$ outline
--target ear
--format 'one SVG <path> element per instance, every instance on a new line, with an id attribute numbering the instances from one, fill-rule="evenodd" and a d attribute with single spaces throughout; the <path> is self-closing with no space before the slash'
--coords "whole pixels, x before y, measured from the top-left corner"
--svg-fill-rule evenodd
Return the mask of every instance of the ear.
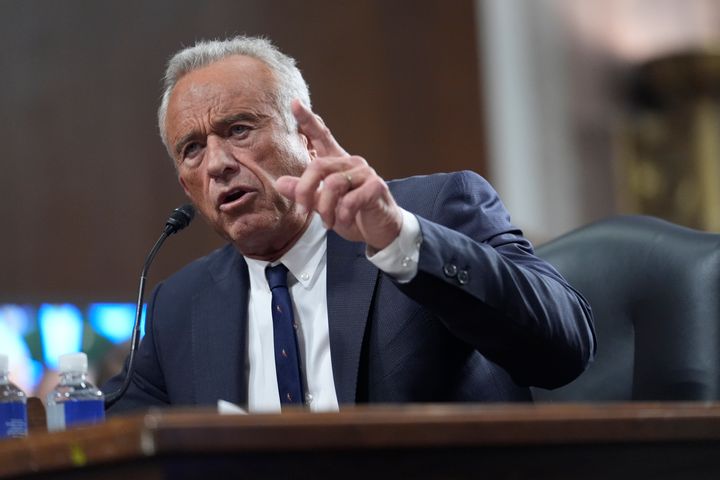
<path id="1" fill-rule="evenodd" d="M 311 161 L 317 158 L 317 151 L 312 145 L 312 143 L 308 137 L 304 134 L 297 132 L 300 138 L 303 146 L 308 152 Z"/>

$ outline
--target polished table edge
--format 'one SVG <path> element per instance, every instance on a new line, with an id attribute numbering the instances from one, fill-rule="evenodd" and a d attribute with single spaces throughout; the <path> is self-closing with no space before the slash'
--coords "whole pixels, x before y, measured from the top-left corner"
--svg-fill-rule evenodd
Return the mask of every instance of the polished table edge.
<path id="1" fill-rule="evenodd" d="M 303 410 L 290 411 L 279 414 L 221 415 L 209 410 L 195 409 L 164 409 L 110 419 L 102 424 L 53 433 L 32 433 L 26 438 L 0 441 L 0 477 L 115 462 L 125 462 L 145 458 L 186 453 L 199 454 L 287 451 L 302 452 L 312 450 L 359 450 L 393 448 L 428 448 L 528 446 L 700 442 L 720 442 L 720 402 L 702 403 L 523 404 L 478 404 L 383 406 L 362 406 L 346 408 L 337 413 L 313 413 Z"/>

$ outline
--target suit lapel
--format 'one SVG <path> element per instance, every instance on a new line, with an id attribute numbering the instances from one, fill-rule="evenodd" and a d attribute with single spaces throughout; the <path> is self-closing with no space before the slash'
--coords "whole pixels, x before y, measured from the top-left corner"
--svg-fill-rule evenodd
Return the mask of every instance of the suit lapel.
<path id="1" fill-rule="evenodd" d="M 364 333 L 374 290 L 379 271 L 365 257 L 365 245 L 346 241 L 333 232 L 329 230 L 327 244 L 327 295 L 329 330 L 334 381 L 339 404 L 355 403 L 358 371 Z"/>
<path id="2" fill-rule="evenodd" d="M 197 293 L 193 298 L 192 317 L 192 353 L 193 377 L 195 385 L 195 404 L 215 404 L 219 398 L 244 405 L 247 400 L 247 382 L 245 370 L 248 292 L 249 281 L 246 263 L 239 254 L 233 251 L 232 260 L 222 256 L 219 262 L 210 266 L 212 281 L 207 284 L 205 289 Z"/>
<path id="3" fill-rule="evenodd" d="M 247 403 L 247 381 L 245 369 L 247 342 L 247 313 L 249 281 L 247 267 L 241 255 L 234 252 L 231 259 L 224 255 L 210 268 L 212 280 L 194 296 L 191 317 L 192 359 L 195 396 L 194 401 L 198 404 L 215 404 L 218 398 L 242 404 Z M 379 272 L 365 257 L 365 245 L 346 241 L 329 230 L 327 245 L 327 296 L 329 331 L 334 380 L 339 404 L 355 403 L 358 372 L 362 344 L 374 290 Z"/>

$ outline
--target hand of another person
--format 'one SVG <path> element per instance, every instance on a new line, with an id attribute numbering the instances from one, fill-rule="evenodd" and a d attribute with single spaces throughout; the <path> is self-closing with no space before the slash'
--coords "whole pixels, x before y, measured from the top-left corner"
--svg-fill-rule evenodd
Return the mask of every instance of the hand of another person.
<path id="1" fill-rule="evenodd" d="M 281 194 L 297 202 L 308 209 L 319 213 L 325 225 L 347 240 L 365 242 L 371 249 L 380 250 L 386 247 L 398 236 L 402 226 L 402 214 L 383 179 L 361 157 L 349 154 L 339 145 L 321 119 L 299 101 L 293 100 L 292 111 L 298 123 L 299 132 L 306 136 L 311 146 L 317 153 L 317 157 L 311 162 L 300 177 L 286 176 L 278 177 L 276 187 Z"/>

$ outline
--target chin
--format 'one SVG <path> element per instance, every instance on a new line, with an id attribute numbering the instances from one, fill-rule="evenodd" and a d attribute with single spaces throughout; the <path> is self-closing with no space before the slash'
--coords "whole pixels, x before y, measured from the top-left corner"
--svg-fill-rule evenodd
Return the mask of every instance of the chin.
<path id="1" fill-rule="evenodd" d="M 271 218 L 250 218 L 244 217 L 236 220 L 222 229 L 224 237 L 236 245 L 261 244 L 267 244 L 270 238 L 279 225 L 278 221 Z"/>

